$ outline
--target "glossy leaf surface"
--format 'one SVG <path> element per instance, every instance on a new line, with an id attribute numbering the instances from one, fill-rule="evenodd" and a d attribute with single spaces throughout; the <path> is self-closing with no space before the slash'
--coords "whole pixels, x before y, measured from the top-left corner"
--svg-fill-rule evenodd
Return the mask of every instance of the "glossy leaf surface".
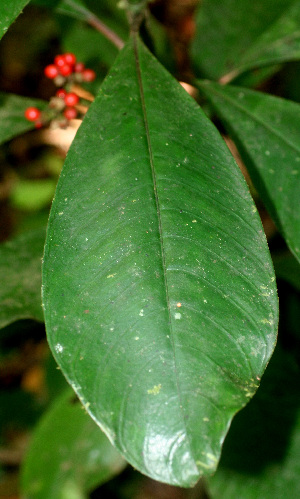
<path id="1" fill-rule="evenodd" d="M 20 319 L 35 319 L 39 321 L 43 321 L 43 312 L 41 304 L 41 263 L 45 238 L 45 229 L 39 229 L 18 236 L 11 240 L 0 245 L 0 272 L 2 276 L 0 286 L 0 328 Z"/>
<path id="2" fill-rule="evenodd" d="M 190 487 L 204 473 L 210 473 L 216 468 L 222 444 L 232 417 L 252 397 L 274 347 L 277 321 L 277 302 L 273 272 L 265 239 L 257 213 L 243 177 L 219 134 L 198 106 L 137 39 L 133 38 L 121 53 L 84 120 L 71 147 L 59 181 L 49 221 L 43 273 L 43 296 L 48 337 L 52 351 L 67 378 L 91 414 L 130 463 L 157 480 Z"/>
<path id="3" fill-rule="evenodd" d="M 294 357 L 277 348 L 256 395 L 243 412 L 236 416 L 224 445 L 220 466 L 215 476 L 209 479 L 209 491 L 213 499 L 271 499 L 285 497 L 286 493 L 291 496 L 298 497 L 300 493 L 299 475 L 300 471 L 300 423 L 299 400 L 299 370 Z"/>
<path id="4" fill-rule="evenodd" d="M 291 250 L 298 260 L 300 259 L 300 211 L 299 207 L 300 191 L 300 105 L 290 101 L 271 96 L 258 92 L 231 86 L 223 86 L 210 82 L 199 82 L 200 89 L 209 99 L 220 117 L 224 122 L 232 136 L 236 141 L 253 181 L 265 204 Z"/>
<path id="5" fill-rule="evenodd" d="M 58 398 L 37 427 L 24 462 L 22 473 L 22 490 L 24 497 L 32 499 L 46 499 L 85 498 L 88 491 L 113 477 L 123 469 L 126 463 L 110 443 L 105 435 L 86 413 L 71 389 L 68 389 Z"/>
<path id="6" fill-rule="evenodd" d="M 29 0 L 11 0 L 7 1 L 5 0 L 0 1 L 0 40 L 4 34 L 5 34 L 9 27 L 19 15 L 22 11 L 24 7 L 28 4 Z"/>
<path id="7" fill-rule="evenodd" d="M 212 79 L 216 79 L 242 68 L 249 50 L 249 57 L 252 61 L 250 67 L 256 66 L 261 55 L 261 51 L 265 51 L 268 56 L 269 63 L 281 60 L 278 56 L 285 51 L 289 43 L 285 35 L 295 34 L 298 28 L 295 31 L 295 20 L 288 13 L 290 7 L 294 2 L 290 0 L 265 0 L 261 3 L 261 0 L 227 0 L 202 0 L 196 17 L 197 29 L 196 36 L 193 43 L 192 50 L 193 61 L 198 73 Z M 288 23 L 283 23 L 286 15 Z M 284 19 L 280 25 L 280 18 Z M 275 44 L 270 46 L 270 41 Z"/>
<path id="8" fill-rule="evenodd" d="M 0 93 L 0 118 L 1 122 L 0 133 L 0 144 L 1 144 L 17 136 L 35 128 L 35 124 L 29 121 L 24 117 L 24 113 L 27 108 L 31 106 L 39 108 L 41 111 L 47 107 L 47 102 L 41 100 L 28 98 L 6 93 Z"/>

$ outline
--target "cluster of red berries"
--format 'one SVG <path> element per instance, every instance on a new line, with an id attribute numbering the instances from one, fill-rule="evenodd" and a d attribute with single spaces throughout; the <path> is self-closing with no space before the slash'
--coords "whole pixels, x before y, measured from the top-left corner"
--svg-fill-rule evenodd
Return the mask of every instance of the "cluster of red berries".
<path id="1" fill-rule="evenodd" d="M 57 86 L 61 86 L 65 82 L 65 78 L 73 75 L 73 80 L 79 82 L 90 82 L 94 80 L 96 76 L 95 72 L 91 69 L 85 67 L 85 65 L 81 62 L 76 62 L 76 56 L 72 53 L 64 53 L 66 54 L 57 55 L 54 60 L 54 64 L 47 65 L 44 70 L 45 76 L 50 79 L 57 80 L 56 82 Z"/>
<path id="2" fill-rule="evenodd" d="M 47 65 L 44 70 L 44 73 L 46 77 L 53 80 L 56 86 L 70 88 L 73 83 L 90 82 L 96 78 L 96 74 L 92 69 L 86 68 L 82 62 L 77 62 L 76 57 L 73 53 L 64 53 L 66 54 L 57 55 L 54 60 L 54 64 Z M 51 99 L 50 103 L 50 107 L 58 112 L 63 114 L 64 119 L 68 121 L 77 117 L 78 113 L 76 107 L 80 100 L 79 96 L 73 92 L 69 92 L 64 88 L 59 88 L 56 93 L 54 98 Z M 43 125 L 41 117 L 41 111 L 35 107 L 28 107 L 25 111 L 25 118 L 30 121 L 35 122 L 35 127 L 39 128 Z M 62 126 L 66 123 L 62 122 Z"/>

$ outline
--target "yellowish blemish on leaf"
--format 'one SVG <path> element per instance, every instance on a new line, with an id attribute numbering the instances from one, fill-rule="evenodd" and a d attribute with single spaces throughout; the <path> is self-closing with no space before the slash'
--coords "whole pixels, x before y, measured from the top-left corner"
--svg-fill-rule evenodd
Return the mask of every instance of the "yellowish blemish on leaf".
<path id="1" fill-rule="evenodd" d="M 155 386 L 151 389 L 148 389 L 147 392 L 149 394 L 156 395 L 160 393 L 162 386 L 163 385 L 159 384 L 157 385 L 153 385 Z"/>
<path id="2" fill-rule="evenodd" d="M 201 467 L 205 469 L 215 469 L 216 462 L 216 458 L 213 456 L 211 457 L 214 457 L 214 461 L 209 462 L 211 463 L 206 463 L 202 461 L 198 460 L 196 461 L 196 465 Z M 208 455 L 207 456 L 208 458 Z"/>
<path id="3" fill-rule="evenodd" d="M 214 463 L 218 462 L 217 461 L 217 458 L 212 454 L 210 453 L 208 453 L 206 454 L 208 459 L 209 459 Z"/>
<path id="4" fill-rule="evenodd" d="M 111 274 L 106 277 L 108 278 L 112 278 L 117 274 L 115 273 L 113 274 Z"/>
<path id="5" fill-rule="evenodd" d="M 260 322 L 264 324 L 267 324 L 272 325 L 275 323 L 273 322 L 275 321 L 271 320 L 265 318 L 260 321 Z"/>

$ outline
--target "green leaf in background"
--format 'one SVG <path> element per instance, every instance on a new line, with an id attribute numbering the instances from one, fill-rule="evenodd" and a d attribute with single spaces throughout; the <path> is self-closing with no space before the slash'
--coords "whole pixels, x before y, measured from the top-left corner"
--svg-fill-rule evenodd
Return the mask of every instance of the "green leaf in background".
<path id="1" fill-rule="evenodd" d="M 0 3 L 0 40 L 4 34 L 5 34 L 9 27 L 19 15 L 22 11 L 24 7 L 28 4 L 29 0 L 2 0 Z"/>
<path id="2" fill-rule="evenodd" d="M 257 394 L 245 409 L 234 420 L 225 443 L 219 469 L 214 476 L 208 480 L 210 496 L 214 499 L 278 499 L 286 496 L 293 497 L 300 497 L 300 483 L 299 479 L 300 469 L 300 422 L 299 399 L 299 369 L 292 355 L 284 352 L 277 347 Z"/>
<path id="3" fill-rule="evenodd" d="M 185 486 L 193 485 L 202 473 L 212 473 L 217 465 L 223 441 L 233 416 L 254 394 L 274 347 L 277 325 L 277 299 L 273 271 L 261 223 L 243 177 L 220 135 L 195 102 L 161 66 L 138 39 L 133 38 L 119 56 L 78 132 L 69 152 L 57 189 L 49 222 L 43 273 L 43 297 L 48 337 L 52 351 L 63 372 L 93 417 L 129 462 L 139 470 L 160 481 Z"/>
<path id="4" fill-rule="evenodd" d="M 68 388 L 54 403 L 42 419 L 36 429 L 23 465 L 21 487 L 24 497 L 32 499 L 84 499 L 87 492 L 116 475 L 123 469 L 126 463 L 116 451 L 103 433 L 86 413 L 80 403 L 74 396 L 74 392 Z"/>
<path id="5" fill-rule="evenodd" d="M 234 72 L 240 73 L 248 69 L 267 65 L 276 64 L 283 62 L 300 59 L 300 2 L 297 0 L 283 13 L 283 15 L 272 24 L 269 29 L 262 34 L 246 51 L 241 58 L 239 66 Z"/>
<path id="6" fill-rule="evenodd" d="M 1 144 L 27 131 L 34 129 L 35 125 L 34 123 L 29 121 L 24 117 L 24 113 L 27 108 L 31 106 L 39 108 L 41 111 L 47 109 L 48 103 L 41 100 L 18 96 L 13 94 L 9 94 L 0 92 L 0 119 L 1 123 L 0 132 L 0 144 Z"/>
<path id="7" fill-rule="evenodd" d="M 213 82 L 198 82 L 198 87 L 210 101 L 236 143 L 248 169 L 252 180 L 262 199 L 292 252 L 299 261 L 300 257 L 300 211 L 299 207 L 300 193 L 300 105 L 293 102 L 250 90 L 231 86 L 223 86 Z"/>
<path id="8" fill-rule="evenodd" d="M 31 211 L 38 210 L 50 205 L 55 191 L 56 183 L 54 179 L 23 179 L 19 178 L 15 183 L 12 189 L 10 199 L 13 205 L 19 209 Z"/>
<path id="9" fill-rule="evenodd" d="M 96 25 L 99 20 L 96 16 L 99 16 L 103 22 L 111 29 L 122 38 L 127 39 L 129 30 L 126 16 L 124 10 L 118 8 L 116 0 L 103 1 L 93 0 L 89 1 L 73 0 L 61 0 L 57 8 L 58 12 L 63 14 L 70 15 L 75 18 L 86 22 L 92 25 L 97 29 Z"/>
<path id="10" fill-rule="evenodd" d="M 294 20 L 287 15 L 287 22 L 278 23 L 278 28 L 276 28 L 277 20 L 283 16 L 283 22 L 286 14 L 293 0 L 263 0 L 242 0 L 222 0 L 204 0 L 200 3 L 196 18 L 197 30 L 192 47 L 192 58 L 197 74 L 212 79 L 218 79 L 227 74 L 233 72 L 242 65 L 243 59 L 253 46 L 254 50 L 252 57 L 256 58 L 259 52 L 255 52 L 255 44 L 262 40 L 263 49 L 268 51 L 267 43 L 279 39 L 278 46 L 273 46 L 272 55 L 274 61 L 274 53 L 280 54 L 280 50 L 284 51 L 288 41 L 280 38 L 286 34 L 295 33 L 295 27 Z M 264 43 L 264 36 L 268 37 Z M 278 56 L 277 60 L 283 59 Z"/>
<path id="11" fill-rule="evenodd" d="M 0 291 L 0 328 L 20 319 L 35 319 L 39 321 L 43 321 L 43 313 L 41 305 L 41 262 L 45 237 L 45 228 L 22 234 L 7 242 L 0 245 L 0 272 L 1 276 Z"/>

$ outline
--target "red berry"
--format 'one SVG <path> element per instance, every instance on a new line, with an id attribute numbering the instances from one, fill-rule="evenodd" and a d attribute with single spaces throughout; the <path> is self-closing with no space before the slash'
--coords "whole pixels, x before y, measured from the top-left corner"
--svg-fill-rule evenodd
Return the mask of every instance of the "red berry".
<path id="1" fill-rule="evenodd" d="M 62 89 L 58 89 L 56 93 L 56 97 L 63 99 L 64 99 L 67 94 L 66 90 L 61 88 Z"/>
<path id="2" fill-rule="evenodd" d="M 38 129 L 42 128 L 43 127 L 43 123 L 40 121 L 36 121 L 35 124 L 35 128 Z"/>
<path id="3" fill-rule="evenodd" d="M 25 111 L 25 113 L 24 114 L 26 119 L 30 121 L 35 121 L 39 119 L 41 114 L 41 112 L 38 108 L 34 107 L 28 107 Z"/>
<path id="4" fill-rule="evenodd" d="M 51 65 L 46 66 L 44 70 L 44 73 L 47 78 L 53 79 L 59 74 L 59 70 L 58 69 L 54 64 L 49 64 Z"/>
<path id="5" fill-rule="evenodd" d="M 60 68 L 65 65 L 67 61 L 65 60 L 65 56 L 63 55 L 57 55 L 54 59 L 54 64 L 58 67 Z"/>
<path id="6" fill-rule="evenodd" d="M 81 73 L 85 68 L 85 67 L 84 63 L 80 62 L 79 62 L 75 64 L 74 71 L 77 73 Z"/>
<path id="7" fill-rule="evenodd" d="M 67 120 L 75 119 L 77 116 L 77 110 L 73 107 L 67 107 L 64 111 L 64 115 Z"/>
<path id="8" fill-rule="evenodd" d="M 76 56 L 72 53 L 65 53 L 64 55 L 64 59 L 66 63 L 70 65 L 74 65 L 76 62 Z"/>
<path id="9" fill-rule="evenodd" d="M 91 69 L 84 69 L 82 73 L 83 80 L 87 82 L 89 82 L 94 81 L 96 77 L 96 72 Z"/>
<path id="10" fill-rule="evenodd" d="M 72 74 L 73 71 L 72 66 L 68 65 L 70 64 L 65 64 L 65 65 L 59 68 L 59 70 L 60 74 L 64 76 L 68 76 Z"/>
<path id="11" fill-rule="evenodd" d="M 74 106 L 79 103 L 79 99 L 78 95 L 72 92 L 68 93 L 67 93 L 64 98 L 66 106 Z"/>

